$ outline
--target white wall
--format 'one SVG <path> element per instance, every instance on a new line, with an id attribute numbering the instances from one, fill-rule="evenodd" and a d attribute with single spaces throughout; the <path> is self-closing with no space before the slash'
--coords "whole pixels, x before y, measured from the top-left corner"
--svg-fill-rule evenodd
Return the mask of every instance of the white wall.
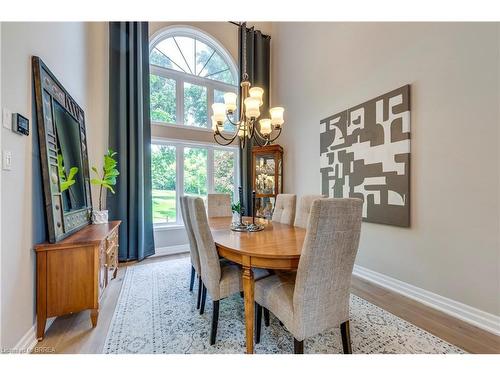
<path id="1" fill-rule="evenodd" d="M 498 24 L 451 23 L 441 24 L 407 23 L 274 23 L 273 28 L 273 104 L 286 106 L 286 122 L 281 141 L 285 149 L 285 190 L 299 194 L 320 193 L 319 152 L 319 122 L 322 118 L 406 84 L 411 83 L 412 129 L 411 192 L 411 229 L 364 223 L 357 264 L 493 314 L 500 315 L 499 260 L 499 145 L 499 39 Z"/>
<path id="2" fill-rule="evenodd" d="M 86 113 L 90 161 L 95 161 L 105 148 L 103 135 L 107 133 L 107 108 L 107 78 L 103 79 L 104 67 L 107 68 L 105 45 L 107 38 L 103 24 L 67 23 L 3 23 L 1 36 L 2 60 L 1 78 L 2 106 L 19 113 L 30 119 L 31 133 L 38 131 L 33 126 L 31 56 L 36 55 L 40 56 L 60 81 L 82 107 Z M 1 317 L 2 337 L 2 348 L 13 348 L 19 340 L 35 324 L 35 255 L 33 249 L 33 225 L 32 220 L 34 207 L 32 202 L 33 184 L 42 183 L 32 179 L 32 161 L 37 156 L 32 153 L 32 136 L 20 136 L 2 127 L 2 149 L 12 151 L 13 156 L 12 171 L 2 171 L 1 197 L 2 201 L 2 249 L 10 249 L 2 254 L 1 275 L 2 311 Z"/>

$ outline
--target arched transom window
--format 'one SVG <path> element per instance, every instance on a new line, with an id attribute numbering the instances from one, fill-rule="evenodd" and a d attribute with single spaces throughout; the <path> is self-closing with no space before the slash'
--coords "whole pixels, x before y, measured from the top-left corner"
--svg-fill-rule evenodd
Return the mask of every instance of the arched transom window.
<path id="1" fill-rule="evenodd" d="M 210 128 L 210 113 L 209 109 L 214 102 L 223 102 L 223 95 L 227 92 L 237 92 L 237 72 L 236 67 L 229 53 L 214 39 L 197 29 L 185 27 L 175 27 L 166 29 L 153 37 L 150 46 L 150 80 L 151 102 L 151 122 L 167 125 L 175 125 L 190 126 L 200 128 Z"/>

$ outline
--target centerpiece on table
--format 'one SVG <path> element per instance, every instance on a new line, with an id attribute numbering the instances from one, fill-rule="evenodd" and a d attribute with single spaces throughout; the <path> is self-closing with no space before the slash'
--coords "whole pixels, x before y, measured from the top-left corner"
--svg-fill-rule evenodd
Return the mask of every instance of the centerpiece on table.
<path id="1" fill-rule="evenodd" d="M 253 206 L 252 215 L 252 223 L 243 222 L 243 214 L 244 210 L 241 204 L 243 198 L 242 187 L 239 187 L 239 202 L 232 205 L 233 217 L 233 221 L 231 225 L 231 230 L 235 231 L 244 232 L 255 232 L 260 231 L 264 229 L 264 225 L 258 224 L 255 223 L 255 191 L 252 192 L 252 202 Z M 234 213 L 238 214 L 235 221 Z"/>

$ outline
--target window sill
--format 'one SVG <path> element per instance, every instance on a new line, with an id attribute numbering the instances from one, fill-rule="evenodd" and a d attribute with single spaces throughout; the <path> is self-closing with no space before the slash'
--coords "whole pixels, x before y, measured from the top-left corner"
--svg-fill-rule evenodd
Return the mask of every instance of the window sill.
<path id="1" fill-rule="evenodd" d="M 163 122 L 151 121 L 151 124 L 157 126 L 172 128 L 186 130 L 191 130 L 210 133 L 212 134 L 213 130 L 210 128 L 199 127 L 186 125 L 167 123 Z M 235 131 L 231 132 L 231 131 L 224 130 L 220 133 L 227 136 L 231 136 L 233 135 Z"/>
<path id="2" fill-rule="evenodd" d="M 154 232 L 165 231 L 178 230 L 186 228 L 183 226 L 185 225 L 179 224 L 166 225 L 164 224 L 156 224 L 158 225 L 154 225 L 153 230 L 154 228 Z"/>
<path id="3" fill-rule="evenodd" d="M 153 125 L 165 127 L 180 129 L 187 130 L 191 130 L 207 132 L 213 132 L 212 129 L 201 127 L 187 125 L 175 124 L 163 122 L 151 121 L 152 126 Z"/>

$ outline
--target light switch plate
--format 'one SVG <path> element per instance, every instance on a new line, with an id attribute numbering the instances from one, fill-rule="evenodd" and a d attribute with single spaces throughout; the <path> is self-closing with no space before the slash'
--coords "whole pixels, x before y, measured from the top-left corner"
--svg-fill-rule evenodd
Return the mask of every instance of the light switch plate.
<path id="1" fill-rule="evenodd" d="M 12 130 L 12 111 L 6 108 L 3 108 L 3 114 L 2 121 L 4 128 L 11 130 Z"/>
<path id="2" fill-rule="evenodd" d="M 2 166 L 3 170 L 5 170 L 10 171 L 12 167 L 12 155 L 11 151 L 3 151 L 3 158 Z"/>

